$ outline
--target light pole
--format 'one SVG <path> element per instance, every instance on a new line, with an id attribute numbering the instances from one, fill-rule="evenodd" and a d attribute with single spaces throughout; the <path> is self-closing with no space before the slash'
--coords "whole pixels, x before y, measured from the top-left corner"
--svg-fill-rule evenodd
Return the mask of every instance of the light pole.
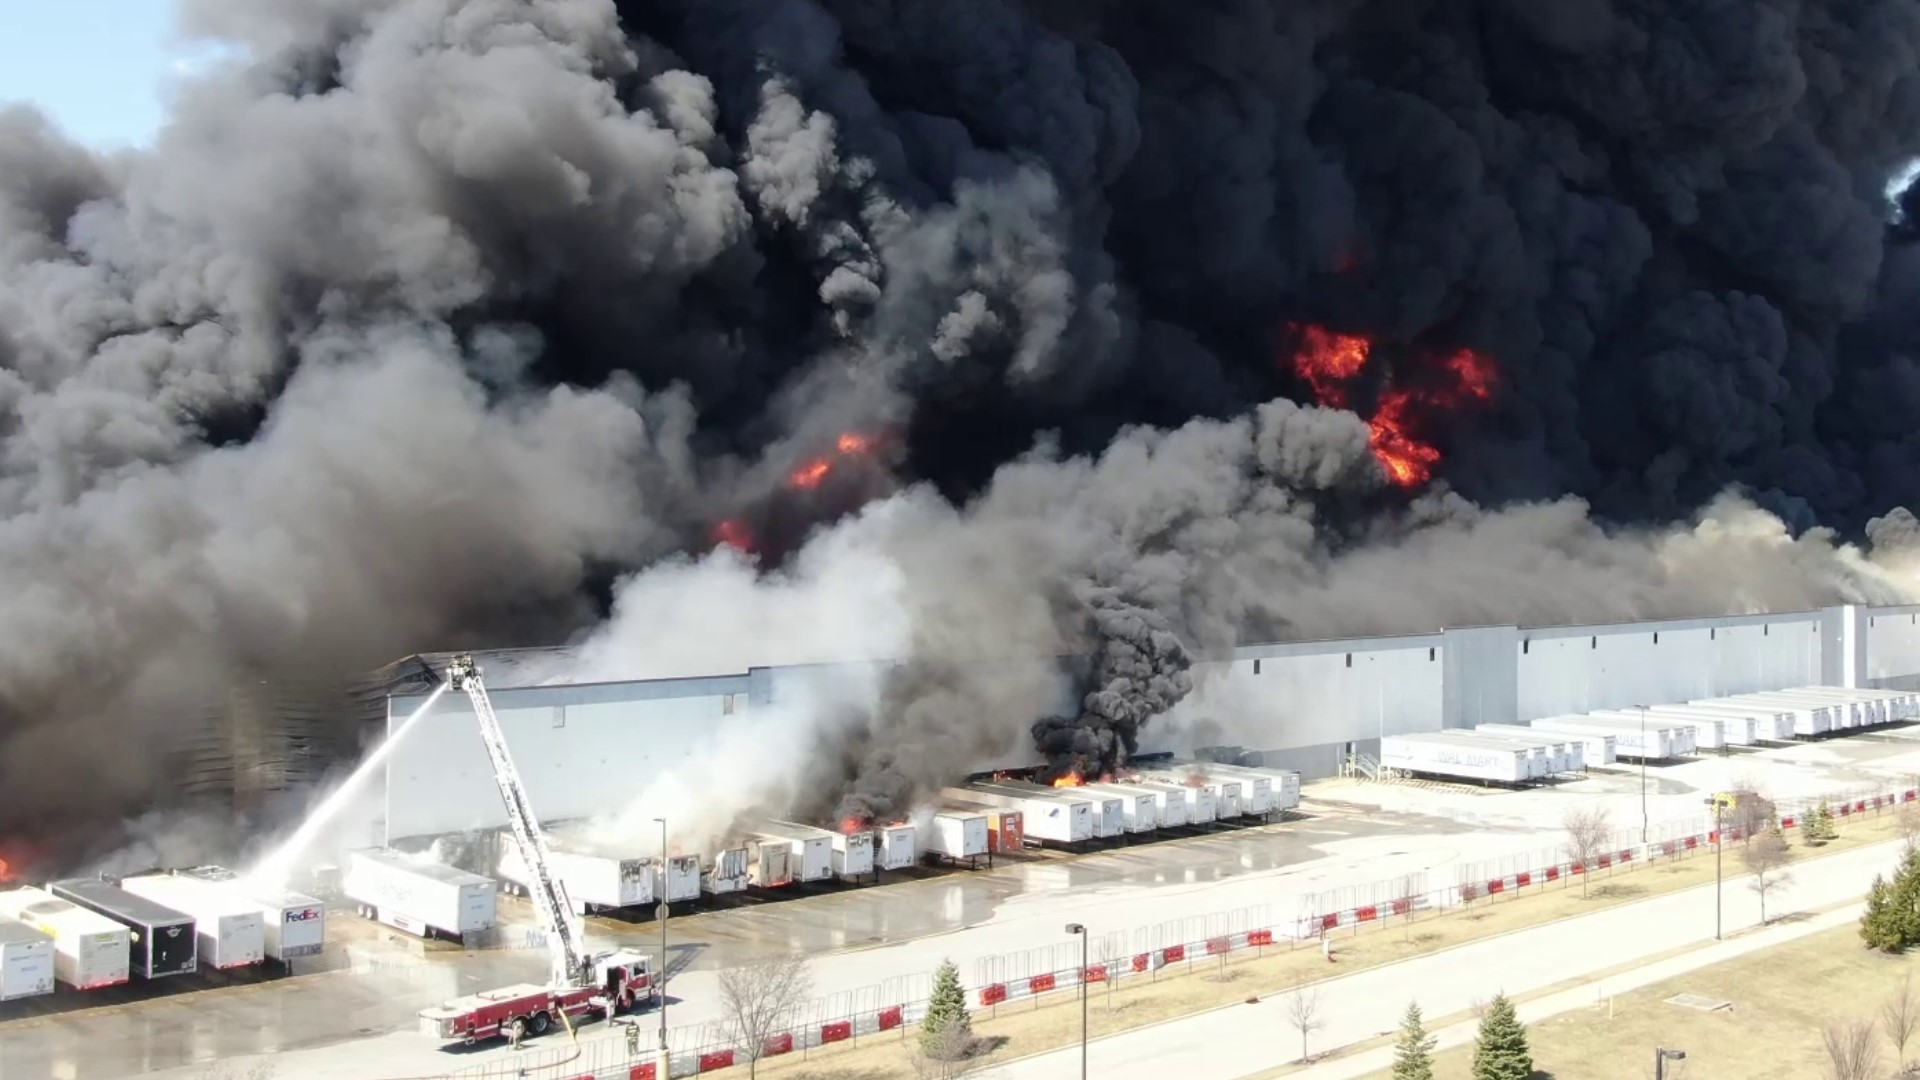
<path id="1" fill-rule="evenodd" d="M 1656 1080 L 1666 1080 L 1666 1062 L 1670 1060 L 1675 1061 L 1684 1061 L 1688 1055 L 1682 1050 L 1670 1050 L 1662 1048 L 1656 1048 Z"/>
<path id="2" fill-rule="evenodd" d="M 667 1016 L 667 997 L 666 990 L 668 959 L 667 923 L 670 913 L 667 895 L 670 878 L 667 821 L 663 818 L 652 819 L 661 826 L 661 853 L 656 882 L 657 918 L 660 924 L 661 938 L 661 960 L 657 980 L 659 1004 L 659 1049 L 663 1059 L 669 1051 Z"/>
<path id="3" fill-rule="evenodd" d="M 1708 800 L 1714 810 L 1714 831 L 1713 836 L 1716 867 L 1716 940 L 1722 940 L 1722 858 L 1724 839 L 1724 821 L 1723 812 L 1726 806 L 1726 795 L 1717 794 Z"/>
<path id="4" fill-rule="evenodd" d="M 1648 705 L 1639 705 L 1641 728 L 1640 750 L 1641 754 L 1640 769 L 1642 816 L 1642 844 L 1644 848 L 1648 841 L 1648 816 L 1646 760 L 1647 762 L 1646 728 Z"/>
<path id="5" fill-rule="evenodd" d="M 1071 923 L 1066 926 L 1066 932 L 1080 937 L 1082 945 L 1082 962 L 1079 979 L 1082 1010 L 1081 1055 L 1081 1080 L 1086 1080 L 1088 1073 L 1087 1064 L 1088 1042 L 1088 990 L 1086 981 L 1088 969 L 1089 950 L 1087 929 L 1083 924 Z"/>

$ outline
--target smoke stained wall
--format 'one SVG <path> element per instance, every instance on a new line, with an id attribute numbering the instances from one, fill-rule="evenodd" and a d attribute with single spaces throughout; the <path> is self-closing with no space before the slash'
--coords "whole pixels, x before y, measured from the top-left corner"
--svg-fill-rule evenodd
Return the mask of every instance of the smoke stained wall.
<path id="1" fill-rule="evenodd" d="M 1194 683 L 1189 666 L 1246 640 L 1431 629 L 1448 621 L 1561 622 L 1909 599 L 1912 517 L 1891 508 L 1920 501 L 1914 193 L 1882 194 L 1920 150 L 1920 10 L 1898 0 L 1682 4 L 1223 0 L 1219 3 L 873 0 L 186 0 L 181 24 L 240 53 L 180 88 L 171 121 L 150 149 L 103 157 L 72 145 L 29 107 L 0 109 L 0 754 L 0 828 L 141 808 L 171 782 L 125 745 L 158 745 L 236 675 L 344 675 L 423 649 L 586 640 L 596 669 L 626 677 L 846 656 L 898 660 L 861 701 L 820 706 L 821 767 L 847 813 L 887 814 L 963 750 L 1026 731 L 1065 769 L 1101 770 Z M 1063 676 L 1082 704 L 1057 716 Z"/>

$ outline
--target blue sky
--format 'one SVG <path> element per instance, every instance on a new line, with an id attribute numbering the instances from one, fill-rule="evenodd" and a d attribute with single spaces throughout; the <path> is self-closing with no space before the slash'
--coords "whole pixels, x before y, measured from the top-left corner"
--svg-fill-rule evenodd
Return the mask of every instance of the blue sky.
<path id="1" fill-rule="evenodd" d="M 163 90 L 177 60 L 188 54 L 172 37 L 173 0 L 0 0 L 0 88 L 0 102 L 33 101 L 49 112 L 72 137 L 99 148 L 145 144 L 163 120 Z"/>

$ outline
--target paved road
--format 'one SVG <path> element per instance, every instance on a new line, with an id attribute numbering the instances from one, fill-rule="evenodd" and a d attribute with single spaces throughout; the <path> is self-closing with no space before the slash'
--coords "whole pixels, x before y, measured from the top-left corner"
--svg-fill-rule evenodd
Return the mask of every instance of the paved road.
<path id="1" fill-rule="evenodd" d="M 1417 999 L 1427 1015 L 1440 1016 L 1465 1010 L 1499 992 L 1522 995 L 1713 938 L 1714 887 L 1705 886 L 1491 939 L 1322 983 L 1317 987 L 1325 1026 L 1313 1035 L 1311 1049 L 1315 1054 L 1392 1033 L 1408 1001 Z M 1299 1038 L 1289 1022 L 1287 994 L 1252 1005 L 1236 1005 L 1188 1019 L 1101 1039 L 1090 1046 L 1089 1072 L 1106 1080 L 1161 1080 L 1173 1074 L 1188 1080 L 1237 1080 L 1300 1058 Z M 1859 899 L 1875 874 L 1890 870 L 1902 845 L 1895 841 L 1820 860 L 1790 887 L 1768 897 L 1769 911 L 1817 910 Z M 996 1080 L 1053 1080 L 1078 1073 L 1078 1047 L 1010 1063 L 991 1071 Z M 1759 925 L 1758 902 L 1745 877 L 1729 877 L 1725 884 L 1725 925 L 1729 931 Z M 1327 1078 L 1355 1075 L 1331 1070 Z"/>
<path id="2" fill-rule="evenodd" d="M 1538 833 L 1475 829 L 1442 819 L 1380 814 L 1366 818 L 1327 817 L 1063 860 L 1049 860 L 676 920 L 669 928 L 676 972 L 669 1018 L 676 1028 L 719 1019 L 717 969 L 769 954 L 814 954 L 816 985 L 822 995 L 849 992 L 929 971 L 944 957 L 952 956 L 969 979 L 979 957 L 1062 942 L 1064 922 L 1123 928 L 1267 903 L 1293 917 L 1300 894 L 1434 867 L 1435 880 L 1451 880 L 1451 863 L 1542 846 Z M 428 1074 L 505 1058 L 504 1049 L 451 1055 L 414 1033 L 414 1015 L 422 1006 L 479 989 L 544 978 L 545 953 L 506 951 L 382 969 L 374 974 L 329 974 L 264 985 L 0 1024 L 0 1076 L 51 1076 L 80 1080 L 154 1073 L 200 1079 L 200 1062 L 277 1052 L 283 1075 L 322 1077 L 337 1064 L 343 1077 Z M 590 935 L 595 948 L 623 940 L 649 945 L 658 940 L 652 925 L 629 927 L 597 920 Z"/>
<path id="3" fill-rule="evenodd" d="M 1666 981 L 1706 967 L 1858 921 L 1865 905 L 1857 902 L 1801 920 L 1786 922 L 1697 949 L 1518 1004 L 1517 1014 L 1527 1026 L 1577 1009 L 1594 1008 L 1603 1000 Z M 1357 1080 L 1385 1073 L 1393 1067 L 1394 1047 L 1386 1045 L 1317 1065 L 1297 1075 L 1310 1080 Z M 1433 1031 L 1437 1051 L 1473 1043 L 1479 1022 L 1469 1019 Z M 1694 1064 L 1695 1069 L 1705 1071 L 1711 1064 Z"/>

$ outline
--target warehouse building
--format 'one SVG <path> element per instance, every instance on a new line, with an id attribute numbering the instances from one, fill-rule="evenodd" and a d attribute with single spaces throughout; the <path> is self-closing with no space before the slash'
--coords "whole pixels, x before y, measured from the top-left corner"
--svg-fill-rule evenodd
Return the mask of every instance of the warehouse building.
<path id="1" fill-rule="evenodd" d="M 1460 628 L 1421 635 L 1245 646 L 1230 663 L 1198 666 L 1196 695 L 1175 715 L 1147 726 L 1142 752 L 1191 752 L 1198 746 L 1238 746 L 1249 762 L 1298 770 L 1308 779 L 1333 775 L 1355 755 L 1377 755 L 1382 736 L 1526 721 L 1555 715 L 1809 685 L 1920 688 L 1920 606 L 1887 608 L 1844 606 L 1809 612 L 1589 626 Z M 730 674 L 584 685 L 563 682 L 567 651 L 540 648 L 479 654 L 497 710 L 533 799 L 548 820 L 593 816 L 618 806 L 657 775 L 707 751 L 727 727 L 775 722 L 779 706 L 849 673 L 873 673 L 880 665 L 766 667 Z M 504 824 L 499 798 L 466 701 L 448 696 L 397 749 L 386 766 L 384 815 L 368 823 L 370 843 Z M 439 680 L 446 654 L 426 654 L 393 663 L 363 692 L 372 741 L 412 714 Z M 1039 765 L 1020 721 L 1003 753 L 971 764 L 976 771 Z"/>

